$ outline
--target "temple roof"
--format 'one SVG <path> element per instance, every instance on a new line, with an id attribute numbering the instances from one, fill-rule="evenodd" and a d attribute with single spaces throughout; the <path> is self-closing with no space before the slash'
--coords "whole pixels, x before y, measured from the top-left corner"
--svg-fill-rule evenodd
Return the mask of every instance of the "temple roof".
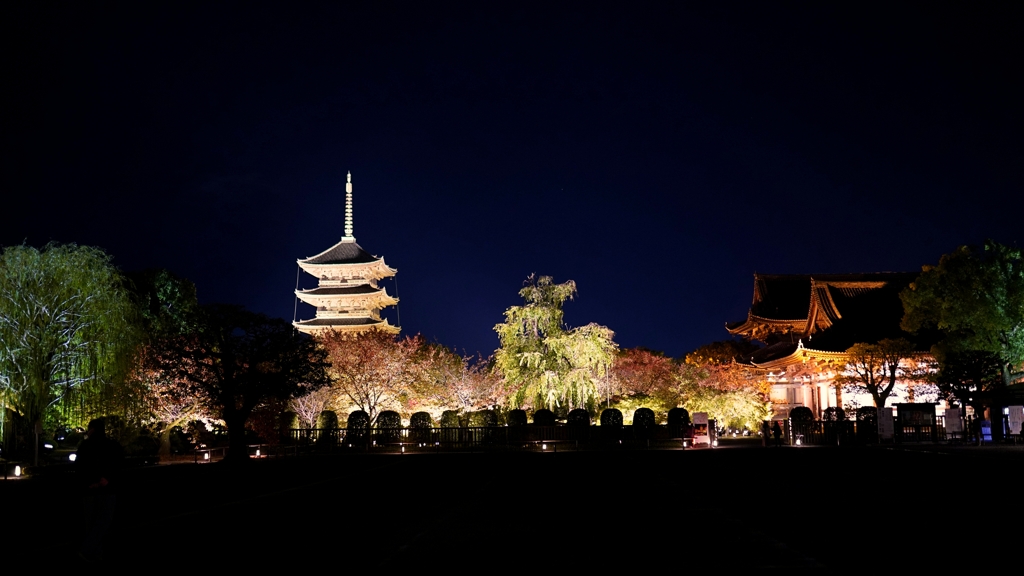
<path id="1" fill-rule="evenodd" d="M 872 274 L 816 275 L 755 275 L 753 302 L 746 321 L 729 323 L 725 326 L 730 333 L 765 342 L 770 345 L 750 357 L 755 364 L 790 355 L 800 341 L 806 349 L 829 353 L 843 352 L 856 343 L 873 343 L 885 338 L 908 338 L 920 350 L 927 350 L 935 338 L 928 334 L 910 335 L 900 328 L 903 308 L 899 293 L 916 278 L 917 273 L 876 273 Z"/>
<path id="2" fill-rule="evenodd" d="M 300 259 L 299 263 L 322 265 L 353 264 L 361 264 L 373 262 L 381 259 L 371 255 L 361 248 L 357 243 L 352 240 L 343 239 L 333 246 L 318 254 L 305 259 Z"/>

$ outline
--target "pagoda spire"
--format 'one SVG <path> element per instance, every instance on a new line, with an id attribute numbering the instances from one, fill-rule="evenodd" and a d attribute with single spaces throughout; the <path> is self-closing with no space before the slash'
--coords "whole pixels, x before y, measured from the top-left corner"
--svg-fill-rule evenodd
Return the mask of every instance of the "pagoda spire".
<path id="1" fill-rule="evenodd" d="M 353 209 L 352 194 L 353 190 L 350 170 L 347 174 L 345 212 L 345 223 L 343 240 L 348 241 L 354 241 L 355 239 L 353 235 Z"/>

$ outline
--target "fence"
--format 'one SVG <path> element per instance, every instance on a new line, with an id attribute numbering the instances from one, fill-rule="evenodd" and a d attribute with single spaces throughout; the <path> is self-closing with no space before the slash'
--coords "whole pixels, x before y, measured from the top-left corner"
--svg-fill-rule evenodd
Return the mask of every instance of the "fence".
<path id="1" fill-rule="evenodd" d="M 790 444 L 813 445 L 863 445 L 876 444 L 880 442 L 876 420 L 857 421 L 853 420 L 831 421 L 818 420 L 816 421 L 789 421 Z M 884 441 L 899 443 L 944 442 L 962 439 L 962 432 L 957 436 L 947 435 L 943 416 L 936 416 L 935 421 L 922 424 L 901 423 L 898 417 L 894 419 L 893 438 Z"/>
<path id="2" fill-rule="evenodd" d="M 610 427 L 590 426 L 527 426 L 434 428 L 305 429 L 289 430 L 288 439 L 291 445 L 330 451 L 337 450 L 365 450 L 406 452 L 419 451 L 496 450 L 506 451 L 527 450 L 554 451 L 605 448 L 677 448 L 683 445 L 681 430 L 671 430 L 666 426 L 643 427 L 633 426 Z"/>

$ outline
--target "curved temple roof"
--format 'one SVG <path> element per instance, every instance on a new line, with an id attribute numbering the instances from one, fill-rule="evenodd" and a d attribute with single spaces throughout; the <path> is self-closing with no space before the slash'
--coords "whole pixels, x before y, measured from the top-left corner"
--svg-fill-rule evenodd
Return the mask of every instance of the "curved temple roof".
<path id="1" fill-rule="evenodd" d="M 316 255 L 303 259 L 298 260 L 300 263 L 322 265 L 361 264 L 382 260 L 371 255 L 364 250 L 354 241 L 343 239 L 328 249 Z"/>

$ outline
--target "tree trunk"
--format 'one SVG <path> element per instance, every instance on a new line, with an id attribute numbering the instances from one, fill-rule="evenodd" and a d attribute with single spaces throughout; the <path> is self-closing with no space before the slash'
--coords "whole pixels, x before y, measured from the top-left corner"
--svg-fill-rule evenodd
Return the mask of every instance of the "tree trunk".
<path id="1" fill-rule="evenodd" d="M 158 454 L 161 459 L 165 459 L 170 457 L 170 436 L 173 428 L 179 426 L 190 418 L 191 414 L 181 417 L 169 423 L 161 433 L 160 438 L 160 448 Z"/>
<path id="2" fill-rule="evenodd" d="M 237 462 L 247 461 L 249 459 L 248 448 L 245 438 L 245 423 L 248 416 L 237 412 L 230 415 L 225 414 L 225 423 L 227 427 L 229 442 L 228 452 L 225 458 L 226 461 Z"/>

